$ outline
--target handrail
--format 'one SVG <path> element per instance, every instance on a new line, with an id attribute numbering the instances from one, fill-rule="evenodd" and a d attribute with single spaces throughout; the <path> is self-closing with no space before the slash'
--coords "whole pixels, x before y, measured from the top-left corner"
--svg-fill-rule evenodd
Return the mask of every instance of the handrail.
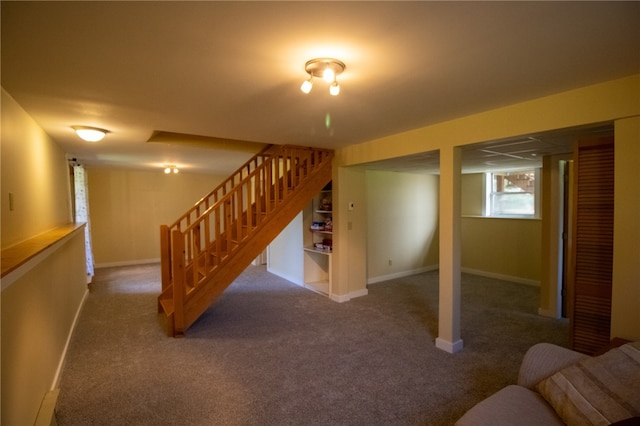
<path id="1" fill-rule="evenodd" d="M 180 225 L 183 220 L 185 220 L 189 223 L 190 221 L 188 220 L 193 212 L 196 212 L 196 218 L 202 215 L 198 213 L 202 204 L 208 205 L 211 197 L 215 197 L 219 191 L 227 192 L 225 190 L 229 184 L 233 188 L 233 182 L 239 177 L 241 178 L 245 168 L 249 170 L 252 164 L 257 163 L 260 158 L 267 156 L 267 152 L 273 149 L 273 145 L 268 145 L 247 161 L 241 166 L 230 176 L 223 181 L 211 191 L 199 200 L 186 212 L 178 218 L 175 222 L 168 226 L 169 230 L 176 229 L 180 229 Z"/>
<path id="2" fill-rule="evenodd" d="M 166 292 L 171 284 L 175 284 L 173 268 L 180 265 L 184 274 L 189 273 L 190 277 L 179 281 L 192 289 L 207 278 L 210 273 L 224 262 L 227 256 L 236 249 L 239 243 L 250 236 L 256 227 L 299 185 L 315 170 L 333 157 L 333 150 L 281 145 L 265 149 L 248 161 L 221 185 L 204 197 L 192 208 L 170 227 L 161 225 L 162 290 Z M 176 261 L 176 249 L 183 259 L 178 265 Z M 183 239 L 181 247 L 176 247 L 176 238 Z M 233 184 L 230 189 L 226 187 L 229 183 Z M 203 205 L 207 208 L 201 212 Z M 174 293 L 180 290 L 173 288 Z"/>

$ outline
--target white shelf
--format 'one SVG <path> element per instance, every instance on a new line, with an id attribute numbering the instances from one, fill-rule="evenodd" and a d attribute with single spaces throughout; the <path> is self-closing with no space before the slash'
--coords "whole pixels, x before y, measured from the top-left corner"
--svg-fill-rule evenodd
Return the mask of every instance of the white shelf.
<path id="1" fill-rule="evenodd" d="M 309 282 L 305 283 L 305 287 L 309 288 L 309 289 L 325 295 L 329 295 L 329 281 L 317 281 L 315 282 Z"/>
<path id="2" fill-rule="evenodd" d="M 312 247 L 305 247 L 304 250 L 305 251 L 326 255 L 330 256 L 332 253 L 332 251 L 321 249 L 316 248 Z"/>
<path id="3" fill-rule="evenodd" d="M 333 234 L 333 232 L 332 231 L 322 230 L 318 230 L 310 228 L 311 233 L 312 232 L 326 234 Z"/>

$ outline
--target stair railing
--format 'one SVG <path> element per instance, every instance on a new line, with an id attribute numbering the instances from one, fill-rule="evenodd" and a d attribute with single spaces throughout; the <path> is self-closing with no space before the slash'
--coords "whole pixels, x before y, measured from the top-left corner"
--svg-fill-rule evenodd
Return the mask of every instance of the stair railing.
<path id="1" fill-rule="evenodd" d="M 172 232 L 176 230 L 181 231 L 190 225 L 203 215 L 203 213 L 219 200 L 246 176 L 258 167 L 265 159 L 269 157 L 269 152 L 274 149 L 274 145 L 268 145 L 241 166 L 233 173 L 210 192 L 199 200 L 173 223 L 170 225 L 161 225 L 160 239 L 161 249 L 161 278 L 163 291 L 170 285 L 172 280 L 171 273 L 173 261 L 170 250 L 170 244 Z M 278 149 L 276 145 L 275 150 Z"/>
<path id="2" fill-rule="evenodd" d="M 193 290 L 205 282 L 217 268 L 221 267 L 232 254 L 284 200 L 316 170 L 332 159 L 334 151 L 285 145 L 269 147 L 250 160 L 170 226 L 161 226 L 162 276 L 163 292 L 173 292 L 173 297 L 176 329 L 180 328 L 180 312 Z"/>

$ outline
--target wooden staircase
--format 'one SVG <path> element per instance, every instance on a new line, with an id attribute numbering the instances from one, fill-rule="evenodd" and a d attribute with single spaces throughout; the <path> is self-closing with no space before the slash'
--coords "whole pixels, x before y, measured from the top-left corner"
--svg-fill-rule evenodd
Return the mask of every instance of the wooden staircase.
<path id="1" fill-rule="evenodd" d="M 272 144 L 256 155 L 210 193 L 201 199 L 172 225 L 162 225 L 160 230 L 162 291 L 158 299 L 158 311 L 166 316 L 168 336 L 182 337 L 185 332 L 235 279 L 244 270 L 331 179 L 333 151 L 303 147 Z"/>

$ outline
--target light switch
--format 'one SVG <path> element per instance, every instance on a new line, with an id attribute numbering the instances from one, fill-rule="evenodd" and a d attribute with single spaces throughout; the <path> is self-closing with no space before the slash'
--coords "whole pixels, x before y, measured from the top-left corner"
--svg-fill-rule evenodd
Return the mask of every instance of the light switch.
<path id="1" fill-rule="evenodd" d="M 354 204 L 351 200 L 348 204 L 348 210 L 350 211 L 354 210 Z"/>
<path id="2" fill-rule="evenodd" d="M 14 211 L 14 197 L 12 192 L 9 192 L 9 209 L 10 211 Z"/>

